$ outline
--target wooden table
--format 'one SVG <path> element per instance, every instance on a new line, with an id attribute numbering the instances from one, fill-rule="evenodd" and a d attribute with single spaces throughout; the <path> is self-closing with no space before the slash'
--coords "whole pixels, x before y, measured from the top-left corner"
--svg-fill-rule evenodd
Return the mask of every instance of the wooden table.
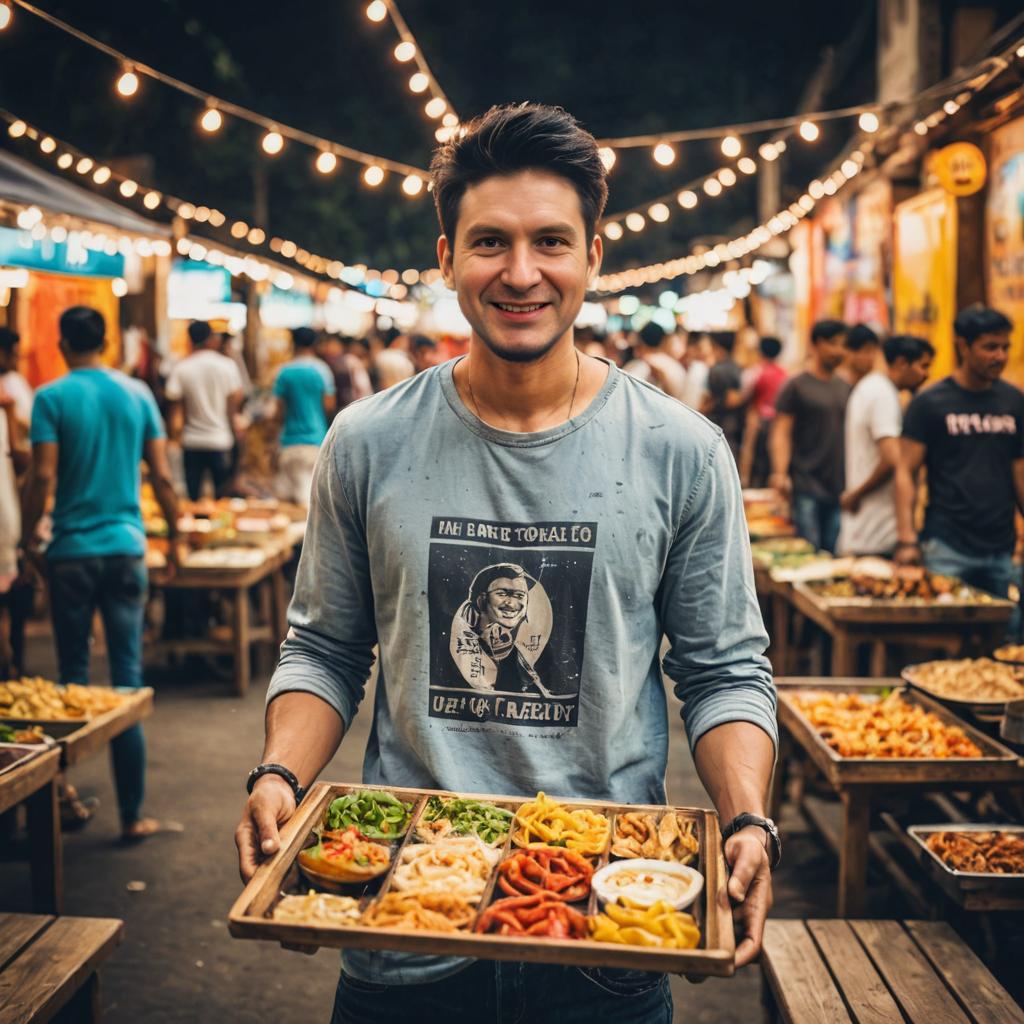
<path id="1" fill-rule="evenodd" d="M 18 914 L 0 914 L 0 1024 L 45 1024 L 63 1010 L 62 1020 L 94 1024 L 100 1020 L 97 970 L 120 943 L 123 935 L 123 922 L 115 919 L 64 917 Z"/>
<path id="2" fill-rule="evenodd" d="M 0 775 L 0 814 L 22 803 L 26 804 L 33 909 L 43 913 L 60 914 L 63 908 L 63 876 L 62 845 L 56 781 L 60 769 L 61 749 L 52 747 L 24 764 Z M 3 930 L 0 926 L 0 941 L 3 937 Z"/>
<path id="3" fill-rule="evenodd" d="M 860 645 L 871 644 L 873 650 L 872 675 L 885 675 L 884 656 L 886 644 L 910 644 L 940 648 L 950 656 L 964 656 L 975 638 L 986 653 L 991 652 L 1002 639 L 1014 607 L 1012 602 L 995 599 L 987 603 L 950 602 L 946 603 L 823 597 L 808 583 L 777 584 L 779 595 L 785 598 L 791 607 L 813 621 L 832 638 L 832 676 L 849 677 L 857 674 L 857 653 Z M 784 621 L 773 621 L 773 644 L 779 644 L 777 672 L 788 672 L 788 612 Z"/>
<path id="4" fill-rule="evenodd" d="M 843 917 L 857 916 L 863 909 L 870 841 L 870 826 L 872 806 L 887 789 L 948 790 L 1024 782 L 1024 769 L 1016 754 L 967 723 L 958 719 L 940 703 L 908 687 L 900 680 L 812 678 L 783 678 L 776 681 L 779 693 L 778 718 L 784 741 L 772 794 L 772 814 L 778 817 L 782 796 L 784 758 L 792 754 L 801 756 L 819 771 L 840 800 L 842 812 L 839 834 L 811 806 L 800 799 L 801 809 L 839 855 L 837 915 Z M 806 689 L 852 692 L 870 691 L 886 685 L 902 690 L 905 698 L 935 712 L 942 720 L 959 725 L 984 753 L 982 758 L 919 759 L 911 758 L 843 758 L 834 752 L 792 701 L 793 690 Z"/>
<path id="5" fill-rule="evenodd" d="M 762 963 L 768 1004 L 773 1018 L 791 1024 L 1024 1024 L 1024 1013 L 972 951 L 945 922 L 900 921 L 768 920 L 765 930 Z"/>
<path id="6" fill-rule="evenodd" d="M 288 601 L 283 570 L 293 551 L 293 544 L 283 541 L 267 549 L 267 559 L 255 566 L 238 569 L 181 568 L 170 579 L 161 569 L 150 572 L 150 587 L 168 590 L 222 590 L 230 593 L 232 602 L 232 624 L 227 636 L 185 637 L 149 645 L 159 653 L 230 654 L 234 662 L 234 685 L 236 694 L 240 696 L 247 691 L 251 677 L 251 647 L 255 642 L 276 646 L 282 642 L 287 630 L 286 614 Z M 249 596 L 253 590 L 257 591 L 260 622 L 252 623 Z"/>

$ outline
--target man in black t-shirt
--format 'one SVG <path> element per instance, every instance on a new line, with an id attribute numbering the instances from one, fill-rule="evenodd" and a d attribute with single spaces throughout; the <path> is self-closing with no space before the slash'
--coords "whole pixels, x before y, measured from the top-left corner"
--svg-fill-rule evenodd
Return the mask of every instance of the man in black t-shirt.
<path id="1" fill-rule="evenodd" d="M 1024 393 L 1000 379 L 1008 362 L 1012 322 L 1000 312 L 978 305 L 963 310 L 953 322 L 959 365 L 952 375 L 914 398 L 906 410 L 895 482 L 899 540 L 895 559 L 900 562 L 922 561 L 930 571 L 958 577 L 967 583 L 1001 597 L 1007 596 L 1012 570 L 1012 556 L 1015 540 L 1014 510 L 1024 497 Z M 926 466 L 929 495 L 921 546 L 914 528 L 916 477 L 921 465 Z"/>
<path id="2" fill-rule="evenodd" d="M 742 390 L 741 371 L 733 359 L 735 333 L 712 334 L 712 346 L 715 361 L 708 371 L 707 391 L 702 412 L 721 428 L 734 458 L 738 460 L 744 422 L 744 409 L 745 401 Z"/>

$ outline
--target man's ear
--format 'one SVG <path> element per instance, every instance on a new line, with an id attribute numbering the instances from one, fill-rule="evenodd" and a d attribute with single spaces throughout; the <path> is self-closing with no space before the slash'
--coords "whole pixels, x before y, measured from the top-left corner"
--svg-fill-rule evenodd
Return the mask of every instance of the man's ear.
<path id="1" fill-rule="evenodd" d="M 437 245 L 437 250 L 438 264 L 441 271 L 445 285 L 451 290 L 455 290 L 455 285 L 453 263 L 453 254 L 447 236 L 442 235 L 438 238 Z"/>

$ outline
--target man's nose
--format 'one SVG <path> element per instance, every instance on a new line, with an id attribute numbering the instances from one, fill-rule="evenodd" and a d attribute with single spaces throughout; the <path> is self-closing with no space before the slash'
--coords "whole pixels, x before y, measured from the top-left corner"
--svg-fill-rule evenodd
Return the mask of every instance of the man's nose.
<path id="1" fill-rule="evenodd" d="M 511 289 L 522 292 L 526 292 L 540 282 L 541 276 L 534 251 L 530 243 L 514 243 L 510 248 L 507 260 L 502 275 L 502 283 Z"/>

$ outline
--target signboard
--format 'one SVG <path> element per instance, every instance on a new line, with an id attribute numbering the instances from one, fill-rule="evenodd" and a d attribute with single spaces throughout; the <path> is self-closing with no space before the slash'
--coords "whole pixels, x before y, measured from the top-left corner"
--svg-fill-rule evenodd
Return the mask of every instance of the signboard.
<path id="1" fill-rule="evenodd" d="M 956 199 L 944 190 L 934 189 L 897 205 L 895 211 L 894 280 L 893 284 L 894 332 L 916 335 L 928 339 L 937 350 L 931 373 L 934 380 L 946 376 L 955 368 L 952 322 L 955 316 L 957 239 L 957 216 Z"/>
<path id="2" fill-rule="evenodd" d="M 110 255 L 104 251 L 87 248 L 81 243 L 79 232 L 72 232 L 64 242 L 56 242 L 48 237 L 41 240 L 33 239 L 30 232 L 9 228 L 0 228 L 0 266 L 18 267 L 54 273 L 88 277 L 114 278 L 124 276 L 125 257 L 119 253 Z"/>
<path id="3" fill-rule="evenodd" d="M 990 155 L 991 173 L 986 209 L 986 239 L 988 303 L 1009 317 L 1014 324 L 1010 360 L 1005 377 L 1017 385 L 1024 384 L 1024 118 L 1018 118 L 992 133 Z"/>
<path id="4" fill-rule="evenodd" d="M 962 197 L 971 195 L 981 190 L 985 185 L 987 169 L 984 155 L 977 146 L 966 142 L 955 142 L 934 153 L 932 157 L 932 167 L 940 185 L 952 195 Z"/>

